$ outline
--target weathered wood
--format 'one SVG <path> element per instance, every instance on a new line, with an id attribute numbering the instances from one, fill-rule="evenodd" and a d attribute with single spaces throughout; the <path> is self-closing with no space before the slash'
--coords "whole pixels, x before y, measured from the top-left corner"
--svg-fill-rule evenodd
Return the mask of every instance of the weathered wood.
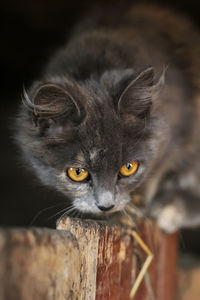
<path id="1" fill-rule="evenodd" d="M 81 284 L 80 299 L 95 300 L 129 300 L 130 289 L 135 278 L 135 274 L 131 271 L 134 270 L 136 261 L 133 256 L 133 245 L 131 237 L 120 226 L 109 226 L 99 222 L 91 221 L 85 221 L 67 218 L 61 220 L 57 228 L 69 230 L 77 239 L 80 251 L 80 259 L 82 263 L 81 276 Z"/>
<path id="2" fill-rule="evenodd" d="M 105 223 L 66 218 L 61 220 L 58 225 L 59 230 L 37 229 L 6 229 L 0 231 L 0 300 L 73 300 L 130 300 L 130 294 L 131 288 L 147 256 L 141 248 L 135 241 L 127 228 L 114 225 L 106 225 Z M 153 223 L 148 221 L 141 225 L 139 229 L 139 234 L 151 250 L 155 257 L 149 269 L 149 281 L 143 281 L 134 300 L 173 300 L 176 262 L 176 235 L 168 236 L 164 235 Z"/>
<path id="3" fill-rule="evenodd" d="M 79 300 L 80 282 L 80 260 L 78 244 L 73 236 L 68 232 L 44 229 L 15 229 L 11 230 L 0 230 L 0 300 L 63 300 L 68 299 L 75 300 Z"/>
<path id="4" fill-rule="evenodd" d="M 169 235 L 163 234 L 159 228 L 156 225 L 149 221 L 146 221 L 140 225 L 139 231 L 141 237 L 145 242 L 151 250 L 154 255 L 154 258 L 151 265 L 150 265 L 148 274 L 151 285 L 150 286 L 152 289 L 154 297 L 150 298 L 150 291 L 147 290 L 148 284 L 145 284 L 145 279 L 142 283 L 136 294 L 135 299 L 140 300 L 175 300 L 176 282 L 177 276 L 176 272 L 177 268 L 176 264 L 178 251 L 177 234 L 173 234 Z"/>
<path id="5" fill-rule="evenodd" d="M 146 255 L 139 245 L 133 246 L 132 240 L 130 235 L 126 229 L 118 226 L 110 226 L 92 221 L 84 221 L 66 218 L 61 220 L 57 228 L 69 230 L 72 234 L 76 236 L 80 249 L 82 265 L 81 276 L 81 299 L 124 300 L 130 300 L 130 293 L 131 287 L 145 260 Z M 176 272 L 177 244 L 177 239 L 176 235 L 164 235 L 155 224 L 149 221 L 140 224 L 139 234 L 154 254 L 154 259 L 147 274 L 146 283 L 143 281 L 134 299 L 139 300 L 173 300 L 175 296 Z"/>

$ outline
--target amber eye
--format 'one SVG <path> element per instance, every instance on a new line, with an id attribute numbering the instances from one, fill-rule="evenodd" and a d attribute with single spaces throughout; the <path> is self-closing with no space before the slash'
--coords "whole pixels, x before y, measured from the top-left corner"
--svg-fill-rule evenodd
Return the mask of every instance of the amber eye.
<path id="1" fill-rule="evenodd" d="M 120 169 L 120 174 L 124 176 L 128 176 L 127 177 L 133 174 L 137 171 L 139 165 L 138 161 L 133 161 L 130 163 L 124 164 Z"/>
<path id="2" fill-rule="evenodd" d="M 75 181 L 82 181 L 86 179 L 89 175 L 88 171 L 86 169 L 80 168 L 74 168 L 72 167 L 67 169 L 67 173 L 70 178 Z"/>

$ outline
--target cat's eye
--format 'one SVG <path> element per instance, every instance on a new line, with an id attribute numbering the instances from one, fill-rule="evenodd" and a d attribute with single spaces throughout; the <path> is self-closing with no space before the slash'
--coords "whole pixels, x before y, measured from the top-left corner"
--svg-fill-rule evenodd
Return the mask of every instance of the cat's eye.
<path id="1" fill-rule="evenodd" d="M 67 169 L 67 174 L 73 181 L 77 181 L 79 182 L 84 180 L 88 178 L 89 174 L 89 173 L 86 169 L 82 168 L 76 168 L 72 167 Z"/>
<path id="2" fill-rule="evenodd" d="M 138 169 L 139 165 L 138 161 L 134 160 L 136 161 L 133 161 L 129 163 L 124 164 L 120 169 L 120 174 L 123 176 L 127 177 L 135 173 L 136 173 L 136 172 Z"/>

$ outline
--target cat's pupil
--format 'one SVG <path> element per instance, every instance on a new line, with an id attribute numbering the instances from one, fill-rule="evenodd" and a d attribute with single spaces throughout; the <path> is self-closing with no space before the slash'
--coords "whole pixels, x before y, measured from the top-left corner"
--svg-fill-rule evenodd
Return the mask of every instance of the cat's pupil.
<path id="1" fill-rule="evenodd" d="M 131 168 L 131 164 L 129 163 L 128 162 L 126 166 L 128 170 Z"/>
<path id="2" fill-rule="evenodd" d="M 80 175 L 81 171 L 81 168 L 77 168 L 76 170 L 76 174 L 79 175 Z"/>

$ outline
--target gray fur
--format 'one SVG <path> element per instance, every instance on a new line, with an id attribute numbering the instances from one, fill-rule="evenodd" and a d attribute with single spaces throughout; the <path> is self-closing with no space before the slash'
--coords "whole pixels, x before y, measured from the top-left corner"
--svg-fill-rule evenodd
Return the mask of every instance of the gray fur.
<path id="1" fill-rule="evenodd" d="M 196 29 L 188 20 L 156 7 L 136 5 L 131 12 L 121 18 L 121 22 L 115 22 L 115 16 L 106 27 L 94 23 L 92 28 L 77 29 L 68 44 L 58 51 L 47 66 L 42 77 L 24 94 L 24 101 L 18 117 L 16 138 L 23 152 L 24 157 L 44 184 L 53 187 L 71 199 L 76 209 L 84 213 L 105 214 L 97 206 L 115 205 L 108 213 L 124 210 L 131 199 L 130 195 L 139 194 L 145 206 L 158 221 L 161 227 L 170 231 L 189 224 L 186 207 L 193 196 L 199 207 L 195 212 L 197 216 L 194 220 L 199 220 L 200 201 L 199 188 L 199 153 L 200 145 L 198 129 L 200 120 L 199 81 L 200 57 L 193 52 L 194 47 L 200 51 L 200 36 Z M 172 224 L 168 215 L 160 212 L 166 208 L 161 204 L 163 196 L 171 195 L 163 202 L 176 208 L 176 198 L 181 204 L 178 209 L 181 215 L 180 222 Z M 87 168 L 91 177 L 83 182 L 74 182 L 65 174 L 68 167 Z M 138 172 L 127 178 L 119 176 L 119 170 L 124 163 L 139 160 Z M 187 186 L 188 200 L 184 198 L 182 192 Z M 171 180 L 171 174 L 175 174 L 176 181 Z M 167 193 L 167 188 L 170 184 L 171 193 Z M 160 220 L 161 215 L 168 218 Z M 177 47 L 180 43 L 182 46 L 181 50 Z M 200 221 L 194 221 L 196 226 Z M 191 182 L 192 189 L 188 186 Z"/>

